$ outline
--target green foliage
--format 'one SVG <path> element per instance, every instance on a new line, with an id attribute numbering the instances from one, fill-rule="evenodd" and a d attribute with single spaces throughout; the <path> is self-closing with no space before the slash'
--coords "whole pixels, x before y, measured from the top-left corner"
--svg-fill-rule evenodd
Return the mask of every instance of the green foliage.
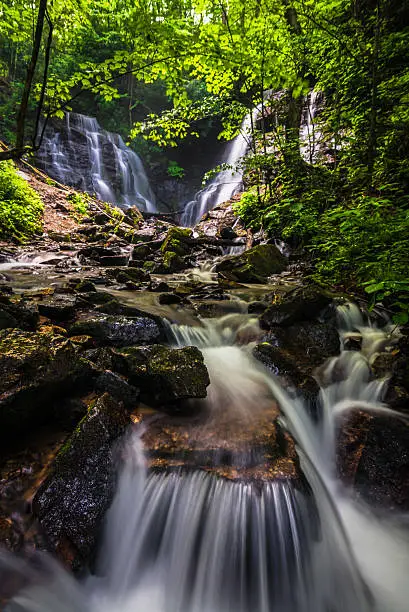
<path id="1" fill-rule="evenodd" d="M 73 216 L 78 219 L 88 214 L 90 198 L 89 194 L 84 193 L 72 192 L 67 196 L 67 200 L 73 205 L 74 212 Z"/>
<path id="2" fill-rule="evenodd" d="M 170 176 L 174 178 L 183 178 L 185 174 L 185 171 L 177 162 L 173 161 L 169 161 L 168 169 L 167 171 L 169 175 Z"/>
<path id="3" fill-rule="evenodd" d="M 41 220 L 43 208 L 43 204 L 38 194 L 28 185 L 26 181 L 17 174 L 14 164 L 11 162 L 0 162 L 0 238 L 11 238 L 19 242 L 23 242 L 29 237 L 41 232 L 42 225 Z"/>

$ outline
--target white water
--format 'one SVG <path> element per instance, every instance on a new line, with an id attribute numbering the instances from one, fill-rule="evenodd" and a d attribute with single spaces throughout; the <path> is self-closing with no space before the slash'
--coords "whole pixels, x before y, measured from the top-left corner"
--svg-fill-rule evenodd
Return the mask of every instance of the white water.
<path id="1" fill-rule="evenodd" d="M 227 145 L 222 159 L 220 165 L 225 164 L 231 167 L 218 173 L 209 183 L 209 184 L 197 193 L 193 199 L 185 205 L 180 222 L 182 226 L 193 227 L 201 218 L 206 212 L 214 208 L 219 204 L 226 202 L 234 195 L 240 191 L 242 187 L 242 173 L 237 167 L 238 163 L 246 154 L 250 146 L 249 141 L 250 137 L 251 119 L 258 109 L 247 115 L 244 119 L 241 126 L 239 134 L 231 141 Z"/>
<path id="2" fill-rule="evenodd" d="M 194 344 L 202 348 L 211 378 L 208 401 L 213 425 L 228 420 L 234 433 L 237 421 L 243 427 L 252 423 L 262 403 L 274 397 L 280 406 L 283 420 L 297 443 L 303 471 L 314 495 L 307 497 L 286 481 L 232 483 L 201 472 L 147 473 L 140 431 L 131 434 L 124 447 L 124 459 L 117 494 L 109 512 L 96 575 L 78 584 L 60 570 L 35 571 L 34 583 L 16 597 L 7 609 L 16 612 L 89 612 L 360 612 L 405 612 L 409 598 L 409 553 L 407 532 L 390 520 L 375 518 L 368 508 L 358 505 L 335 478 L 336 436 L 339 416 L 354 407 L 383 411 L 381 382 L 368 381 L 368 364 L 376 351 L 385 348 L 395 340 L 392 328 L 378 329 L 367 325 L 355 307 L 341 307 L 341 338 L 359 334 L 363 339 L 363 352 L 344 352 L 328 364 L 324 374 L 325 384 L 321 391 L 322 418 L 316 424 L 308 415 L 301 402 L 288 396 L 278 382 L 251 357 L 248 345 L 241 348 L 235 344 L 251 330 L 250 340 L 259 333 L 256 320 L 248 315 L 230 315 L 214 321 L 207 321 L 203 329 L 172 326 L 169 332 L 176 345 Z M 29 573 L 26 567 L 19 570 L 27 577 Z"/>
<path id="3" fill-rule="evenodd" d="M 148 212 L 156 212 L 155 199 L 141 160 L 137 154 L 127 147 L 119 135 L 102 130 L 95 118 L 73 113 L 66 113 L 64 130 L 45 135 L 44 141 L 37 158 L 51 177 L 60 182 L 94 194 L 100 199 L 126 208 L 135 205 Z M 86 159 L 80 159 L 85 154 Z"/>

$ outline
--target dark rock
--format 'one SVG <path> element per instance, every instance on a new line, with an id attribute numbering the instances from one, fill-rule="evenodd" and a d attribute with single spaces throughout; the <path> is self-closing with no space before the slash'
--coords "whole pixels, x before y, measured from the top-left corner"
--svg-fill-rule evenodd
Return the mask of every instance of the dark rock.
<path id="1" fill-rule="evenodd" d="M 168 404 L 176 400 L 181 400 L 191 398 L 205 398 L 207 393 L 206 389 L 210 382 L 207 370 L 201 352 L 195 347 L 187 347 L 179 349 L 174 349 L 159 345 L 155 345 L 148 347 L 127 347 L 117 352 L 118 357 L 117 368 L 141 389 L 141 391 L 147 402 L 155 404 Z"/>
<path id="2" fill-rule="evenodd" d="M 137 207 L 133 206 L 128 208 L 124 211 L 125 213 L 125 217 L 124 217 L 127 223 L 128 223 L 134 227 L 139 227 L 140 224 L 143 223 L 143 217 L 141 213 Z"/>
<path id="3" fill-rule="evenodd" d="M 391 408 L 400 412 L 409 413 L 409 338 L 406 334 L 399 339 L 397 346 L 392 353 L 382 353 L 377 356 L 372 366 L 372 370 L 376 378 L 382 378 L 386 377 L 389 379 L 387 391 L 384 400 Z"/>
<path id="4" fill-rule="evenodd" d="M 272 345 L 267 342 L 263 342 L 255 347 L 252 355 L 276 375 L 281 377 L 284 384 L 288 389 L 297 389 L 310 404 L 315 404 L 319 391 L 319 387 L 317 383 L 310 373 L 299 367 L 294 356 L 285 350 Z"/>
<path id="5" fill-rule="evenodd" d="M 125 283 L 129 281 L 136 282 L 136 283 L 143 282 L 150 282 L 150 275 L 144 270 L 140 268 L 138 263 L 138 267 L 117 267 L 111 270 L 107 270 L 106 274 L 110 278 L 114 278 L 117 282 L 121 283 Z"/>
<path id="6" fill-rule="evenodd" d="M 17 327 L 23 330 L 34 330 L 38 324 L 39 318 L 39 313 L 36 305 L 22 301 L 18 303 L 14 303 L 9 300 L 8 297 L 4 297 L 1 301 L 0 306 L 0 329 L 12 328 Z"/>
<path id="7" fill-rule="evenodd" d="M 40 425 L 49 417 L 53 402 L 59 397 L 63 397 L 75 386 L 76 390 L 91 385 L 94 374 L 92 365 L 80 356 L 76 347 L 68 340 L 62 336 L 54 333 L 49 327 L 35 333 L 16 330 L 0 332 L 0 367 L 3 375 L 0 384 L 0 438 L 8 440 L 18 432 L 23 431 L 35 424 Z"/>
<path id="8" fill-rule="evenodd" d="M 123 404 L 126 409 L 132 410 L 137 407 L 139 399 L 139 391 L 118 374 L 108 370 L 99 374 L 95 381 L 95 389 L 103 393 L 108 393 L 117 400 L 123 403 Z"/>
<path id="9" fill-rule="evenodd" d="M 171 290 L 170 286 L 165 282 L 163 281 L 157 281 L 153 280 L 150 285 L 149 290 L 153 292 L 160 292 L 158 293 L 170 292 Z"/>
<path id="10" fill-rule="evenodd" d="M 93 220 L 95 224 L 100 225 L 105 225 L 110 222 L 110 218 L 107 213 L 101 212 L 99 212 L 94 215 Z"/>
<path id="11" fill-rule="evenodd" d="M 225 226 L 220 229 L 220 237 L 223 239 L 228 239 L 232 240 L 238 237 L 237 236 L 237 235 L 233 228 L 229 226 Z"/>
<path id="12" fill-rule="evenodd" d="M 188 267 L 184 259 L 176 253 L 172 251 L 167 251 L 163 257 L 163 273 L 175 273 L 183 270 Z"/>
<path id="13" fill-rule="evenodd" d="M 368 503 L 394 510 L 409 511 L 409 425 L 399 419 L 375 417 L 371 420 L 358 464 L 355 479 L 355 486 L 361 495 Z"/>
<path id="14" fill-rule="evenodd" d="M 192 229 L 177 227 L 170 227 L 167 233 L 166 237 L 162 245 L 161 249 L 164 254 L 171 252 L 181 257 L 188 254 L 191 249 L 191 245 L 186 241 L 191 238 L 192 234 Z"/>
<path id="15" fill-rule="evenodd" d="M 92 245 L 79 249 L 77 253 L 78 258 L 81 263 L 85 263 L 90 260 L 98 262 L 101 257 L 112 257 L 120 255 L 118 248 L 105 247 L 101 245 Z"/>
<path id="16" fill-rule="evenodd" d="M 88 350 L 84 353 L 84 357 L 89 361 L 95 365 L 97 369 L 105 371 L 106 370 L 111 370 L 115 369 L 116 362 L 114 353 L 112 349 L 108 347 L 99 347 L 97 348 Z"/>
<path id="17" fill-rule="evenodd" d="M 150 247 L 144 244 L 140 244 L 142 245 L 135 246 L 132 252 L 131 259 L 131 261 L 143 261 L 151 255 L 151 251 Z"/>
<path id="18" fill-rule="evenodd" d="M 160 304 L 166 305 L 177 304 L 181 303 L 182 299 L 178 296 L 171 293 L 162 293 L 164 294 L 160 294 L 158 300 Z"/>
<path id="19" fill-rule="evenodd" d="M 40 315 L 50 318 L 52 320 L 60 322 L 68 321 L 74 318 L 77 306 L 77 301 L 75 296 L 65 295 L 59 295 L 57 296 L 53 296 L 47 300 L 38 304 L 38 310 Z"/>
<path id="20" fill-rule="evenodd" d="M 101 266 L 105 267 L 109 267 L 126 266 L 128 262 L 128 256 L 126 255 L 115 255 L 113 256 L 104 256 L 100 257 L 99 261 Z"/>
<path id="21" fill-rule="evenodd" d="M 332 299 L 322 288 L 317 285 L 309 285 L 307 286 L 298 288 L 283 295 L 277 302 L 270 305 L 260 318 L 260 324 L 263 329 L 270 329 L 275 326 L 288 326 L 296 322 L 312 320 L 318 318 L 322 310 L 331 303 Z"/>
<path id="22" fill-rule="evenodd" d="M 119 403 L 106 394 L 93 404 L 72 435 L 60 451 L 54 463 L 53 470 L 37 491 L 33 501 L 33 509 L 51 546 L 56 552 L 61 554 L 61 548 L 66 549 L 66 540 L 71 553 L 71 566 L 74 571 L 83 568 L 92 557 L 105 514 L 113 498 L 115 487 L 115 469 L 113 458 L 115 441 L 122 435 L 130 421 L 128 416 Z"/>
<path id="23" fill-rule="evenodd" d="M 70 336 L 87 335 L 93 337 L 101 344 L 107 344 L 113 346 L 126 346 L 130 344 L 139 344 L 152 343 L 158 341 L 161 335 L 160 330 L 156 322 L 152 318 L 142 317 L 109 316 L 99 315 L 93 315 L 76 322 L 70 327 Z"/>
<path id="24" fill-rule="evenodd" d="M 303 367 L 310 372 L 316 367 L 323 364 L 325 360 L 340 353 L 340 341 L 338 332 L 335 326 L 329 323 L 311 322 L 308 321 L 295 324 L 289 327 L 278 327 L 271 330 L 266 339 L 273 338 L 273 343 L 284 349 L 293 355 L 299 365 Z"/>
<path id="25" fill-rule="evenodd" d="M 269 276 L 283 272 L 287 266 L 287 260 L 274 245 L 264 244 L 252 248 L 239 255 L 227 257 L 216 265 L 216 271 L 228 280 L 247 283 L 264 283 Z"/>
<path id="26" fill-rule="evenodd" d="M 75 290 L 78 292 L 83 293 L 88 293 L 97 291 L 97 290 L 94 284 L 90 281 L 83 280 L 75 286 Z"/>
<path id="27" fill-rule="evenodd" d="M 251 314 L 262 314 L 266 309 L 266 305 L 264 302 L 258 301 L 253 301 L 248 304 L 248 313 Z"/>

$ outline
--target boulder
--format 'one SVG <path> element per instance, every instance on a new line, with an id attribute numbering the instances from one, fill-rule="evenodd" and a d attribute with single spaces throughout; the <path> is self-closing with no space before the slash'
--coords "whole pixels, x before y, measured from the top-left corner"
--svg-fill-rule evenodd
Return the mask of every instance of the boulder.
<path id="1" fill-rule="evenodd" d="M 257 345 L 253 351 L 253 356 L 276 375 L 280 377 L 284 385 L 288 390 L 300 392 L 304 399 L 314 406 L 319 392 L 319 386 L 315 380 L 305 368 L 300 367 L 292 354 L 267 342 L 264 342 Z"/>
<path id="2" fill-rule="evenodd" d="M 191 248 L 188 241 L 192 236 L 192 230 L 187 228 L 175 227 L 170 227 L 166 235 L 166 237 L 162 245 L 161 249 L 163 254 L 170 252 L 174 253 L 182 258 L 185 255 L 189 254 Z"/>
<path id="3" fill-rule="evenodd" d="M 343 452 L 343 446 L 338 457 L 338 468 L 344 480 L 353 485 L 359 496 L 372 506 L 392 510 L 407 512 L 409 508 L 409 424 L 398 418 L 373 416 L 358 413 L 349 416 L 340 433 L 340 441 L 345 447 L 345 439 L 349 442 L 348 453 Z"/>
<path id="4" fill-rule="evenodd" d="M 139 261 L 136 267 L 116 267 L 111 270 L 107 270 L 106 274 L 108 278 L 114 279 L 120 283 L 125 283 L 129 281 L 136 282 L 150 282 L 150 275 L 146 271 L 139 267 L 140 264 Z M 129 262 L 136 266 L 137 262 Z"/>
<path id="5" fill-rule="evenodd" d="M 216 272 L 220 274 L 226 279 L 232 281 L 248 283 L 264 283 L 270 275 L 282 273 L 287 268 L 287 260 L 274 245 L 267 244 L 263 244 L 252 248 L 239 255 L 227 257 L 216 265 Z"/>
<path id="6" fill-rule="evenodd" d="M 2 295 L 0 306 L 0 330 L 4 329 L 17 327 L 23 330 L 35 330 L 39 320 L 39 315 L 37 307 L 32 303 L 27 303 L 22 300 L 19 302 L 13 302 L 6 296 Z"/>
<path id="7" fill-rule="evenodd" d="M 318 318 L 325 307 L 331 303 L 332 297 L 320 287 L 317 285 L 307 285 L 286 293 L 279 298 L 277 302 L 272 303 L 265 311 L 260 319 L 260 324 L 263 329 L 270 329 L 275 326 L 289 326 L 296 322 L 313 320 Z"/>
<path id="8" fill-rule="evenodd" d="M 105 514 L 111 504 L 115 489 L 116 472 L 113 459 L 115 443 L 124 432 L 130 422 L 129 416 L 117 401 L 105 394 L 94 402 L 71 436 L 62 448 L 56 458 L 51 473 L 38 489 L 33 500 L 33 512 L 38 519 L 51 547 L 65 562 L 69 561 L 73 571 L 83 568 L 90 560 L 94 552 Z"/>
<path id="9" fill-rule="evenodd" d="M 100 373 L 95 380 L 94 388 L 98 391 L 103 393 L 107 393 L 118 401 L 122 402 L 126 409 L 133 410 L 138 406 L 139 396 L 139 391 L 134 386 L 129 384 L 125 379 L 118 374 L 111 371 L 107 370 Z"/>
<path id="10" fill-rule="evenodd" d="M 77 300 L 75 296 L 67 295 L 56 295 L 48 298 L 38 304 L 38 308 L 39 314 L 48 318 L 54 321 L 61 322 L 68 321 L 74 318 L 77 306 Z"/>
<path id="11" fill-rule="evenodd" d="M 70 328 L 70 335 L 74 336 L 83 335 L 91 336 L 101 345 L 107 345 L 120 347 L 132 344 L 147 344 L 155 342 L 159 340 L 161 333 L 159 328 L 155 320 L 146 316 L 137 317 L 129 317 L 121 315 L 109 316 L 93 314 L 85 318 L 74 323 Z"/>
<path id="12" fill-rule="evenodd" d="M 143 396 L 148 403 L 157 404 L 168 404 L 174 401 L 192 398 L 205 398 L 207 394 L 206 388 L 210 383 L 209 376 L 201 352 L 195 347 L 187 347 L 175 349 L 159 345 L 155 345 L 148 347 L 126 347 L 117 352 L 117 368 L 119 372 L 128 376 L 129 380 L 141 389 Z"/>
<path id="13" fill-rule="evenodd" d="M 34 424 L 39 426 L 48 418 L 52 409 L 52 404 L 57 398 L 62 397 L 75 385 L 76 389 L 88 387 L 94 376 L 94 370 L 91 364 L 80 356 L 77 347 L 64 337 L 54 333 L 50 327 L 36 333 L 14 330 L 9 332 L 5 331 L 0 332 L 0 367 L 3 375 L 0 384 L 0 436 L 3 440 L 8 439 L 17 433 L 26 430 Z"/>

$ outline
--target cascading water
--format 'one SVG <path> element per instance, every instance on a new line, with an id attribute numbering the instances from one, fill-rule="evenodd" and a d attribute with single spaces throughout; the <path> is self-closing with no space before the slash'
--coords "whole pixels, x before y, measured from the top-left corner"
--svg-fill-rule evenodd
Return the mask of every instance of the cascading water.
<path id="1" fill-rule="evenodd" d="M 231 167 L 230 169 L 222 170 L 210 181 L 208 185 L 198 192 L 193 199 L 185 205 L 180 221 L 181 225 L 188 227 L 193 227 L 207 211 L 211 210 L 216 206 L 231 199 L 232 196 L 239 192 L 242 186 L 242 173 L 236 167 L 238 163 L 246 154 L 249 148 L 249 136 L 252 117 L 259 108 L 245 116 L 240 129 L 240 133 L 230 142 L 226 148 L 223 158 L 220 163 Z"/>
<path id="2" fill-rule="evenodd" d="M 48 561 L 21 567 L 14 558 L 6 566 L 23 575 L 26 585 L 5 609 L 12 612 L 105 612 L 143 612 L 148 609 L 154 612 L 401 612 L 407 611 L 409 558 L 406 531 L 374 518 L 367 509 L 355 503 L 335 478 L 336 436 L 339 416 L 354 408 L 362 408 L 382 412 L 388 409 L 381 404 L 383 382 L 368 382 L 368 363 L 378 351 L 393 340 L 392 328 L 368 327 L 355 307 L 341 307 L 341 339 L 343 343 L 353 335 L 362 337 L 362 352 L 343 351 L 322 369 L 321 419 L 313 421 L 301 401 L 289 396 L 275 379 L 251 356 L 251 341 L 260 334 L 256 319 L 249 315 L 239 314 L 206 321 L 202 328 L 172 325 L 168 331 L 170 341 L 177 346 L 192 344 L 201 347 L 210 374 L 211 384 L 206 402 L 212 428 L 222 441 L 227 421 L 232 438 L 236 435 L 238 426 L 245 430 L 274 401 L 279 404 L 283 422 L 296 441 L 303 471 L 312 491 L 286 480 L 240 480 L 233 482 L 198 470 L 148 471 L 142 440 L 145 433 L 141 426 L 125 440 L 123 447 L 124 458 L 116 496 L 107 517 L 105 532 L 95 573 L 80 584 Z M 205 436 L 206 429 L 199 425 L 196 439 L 199 444 Z"/>
<path id="3" fill-rule="evenodd" d="M 155 199 L 141 161 L 137 154 L 127 147 L 119 135 L 102 130 L 95 118 L 73 113 L 66 113 L 64 127 L 58 131 L 46 130 L 42 146 L 37 155 L 38 164 L 53 178 L 65 184 L 96 195 L 99 199 L 124 207 L 135 205 L 148 212 L 156 212 Z"/>

